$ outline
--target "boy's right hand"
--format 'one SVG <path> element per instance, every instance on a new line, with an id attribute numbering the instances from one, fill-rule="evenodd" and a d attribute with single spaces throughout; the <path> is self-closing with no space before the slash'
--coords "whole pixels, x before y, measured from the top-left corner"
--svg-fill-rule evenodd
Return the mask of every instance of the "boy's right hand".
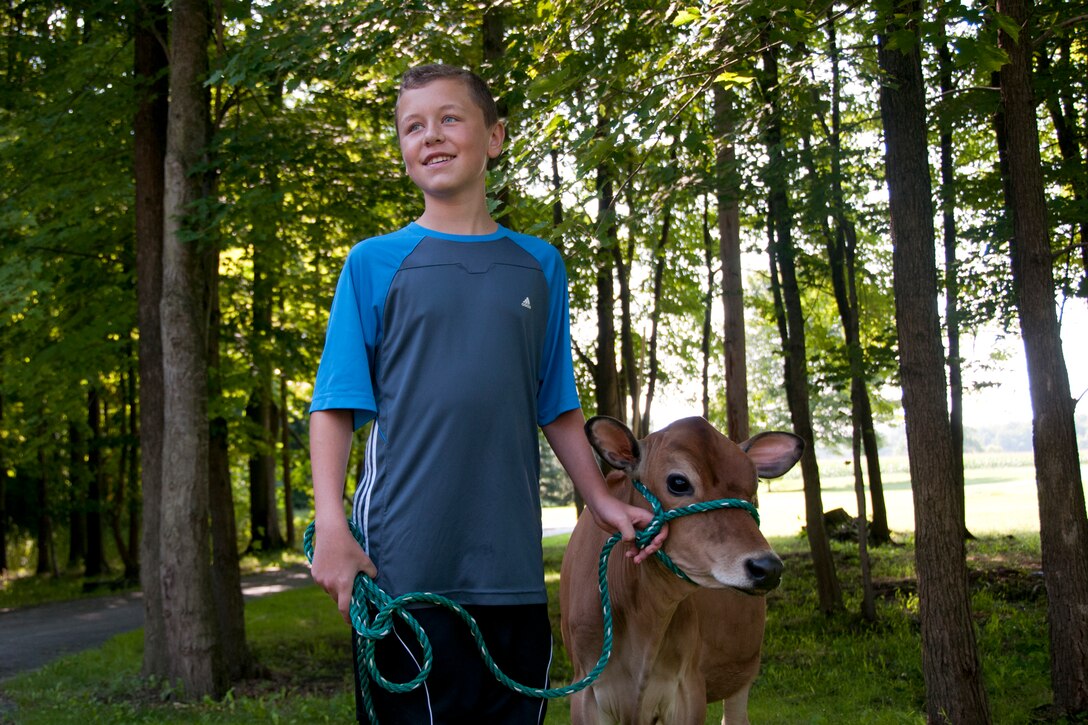
<path id="1" fill-rule="evenodd" d="M 311 574 L 316 583 L 329 594 L 336 603 L 344 620 L 350 624 L 350 603 L 356 575 L 361 571 L 372 578 L 377 575 L 376 567 L 352 534 L 344 518 L 339 523 L 323 522 L 315 528 L 313 560 L 311 566 Z"/>

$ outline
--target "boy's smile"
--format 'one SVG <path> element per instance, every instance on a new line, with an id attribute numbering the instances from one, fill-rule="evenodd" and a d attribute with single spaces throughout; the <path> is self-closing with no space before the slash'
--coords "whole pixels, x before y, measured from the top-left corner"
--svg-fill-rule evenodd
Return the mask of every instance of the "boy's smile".
<path id="1" fill-rule="evenodd" d="M 438 79 L 420 88 L 403 91 L 398 104 L 397 129 L 402 156 L 408 175 L 430 200 L 456 201 L 472 194 L 482 199 L 488 161 L 500 154 L 505 131 L 501 123 L 489 128 L 485 124 L 483 112 L 473 101 L 464 83 L 455 79 Z"/>

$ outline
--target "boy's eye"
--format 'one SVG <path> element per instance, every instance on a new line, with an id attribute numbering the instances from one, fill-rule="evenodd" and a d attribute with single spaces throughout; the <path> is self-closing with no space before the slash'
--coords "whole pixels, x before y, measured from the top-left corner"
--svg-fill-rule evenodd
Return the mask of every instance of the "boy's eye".
<path id="1" fill-rule="evenodd" d="M 450 123 L 458 121 L 457 117 L 451 115 L 443 116 L 443 120 L 442 118 L 443 123 Z"/>
<path id="2" fill-rule="evenodd" d="M 413 122 L 408 126 L 406 130 L 410 132 L 416 131 L 422 127 L 422 124 L 418 122 Z"/>

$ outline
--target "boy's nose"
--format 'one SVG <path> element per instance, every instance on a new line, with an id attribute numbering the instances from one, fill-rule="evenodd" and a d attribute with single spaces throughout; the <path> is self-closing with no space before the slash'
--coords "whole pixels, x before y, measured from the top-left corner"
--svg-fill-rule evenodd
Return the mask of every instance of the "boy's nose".
<path id="1" fill-rule="evenodd" d="M 426 134 L 425 141 L 427 144 L 440 142 L 444 139 L 440 128 L 429 128 Z"/>

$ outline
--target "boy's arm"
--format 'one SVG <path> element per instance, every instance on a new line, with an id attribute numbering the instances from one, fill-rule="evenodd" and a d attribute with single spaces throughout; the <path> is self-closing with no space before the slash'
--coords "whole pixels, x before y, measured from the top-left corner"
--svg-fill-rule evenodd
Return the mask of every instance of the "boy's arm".
<path id="1" fill-rule="evenodd" d="M 372 577 L 376 576 L 376 567 L 349 530 L 343 507 L 344 484 L 352 441 L 353 427 L 352 410 L 324 410 L 312 412 L 310 420 L 310 443 L 315 515 L 315 541 L 311 572 L 314 579 L 336 602 L 344 619 L 350 623 L 349 611 L 352 591 L 356 574 L 361 571 Z"/>
<path id="2" fill-rule="evenodd" d="M 650 511 L 623 503 L 610 494 L 584 432 L 585 419 L 580 408 L 562 413 L 551 423 L 542 427 L 547 440 L 588 507 L 598 526 L 610 532 L 619 531 L 626 542 L 634 542 L 635 530 L 644 528 L 651 522 L 653 515 Z M 633 547 L 627 551 L 627 556 L 634 558 L 635 563 L 640 563 L 661 548 L 667 535 L 667 524 L 646 548 L 639 550 Z"/>

